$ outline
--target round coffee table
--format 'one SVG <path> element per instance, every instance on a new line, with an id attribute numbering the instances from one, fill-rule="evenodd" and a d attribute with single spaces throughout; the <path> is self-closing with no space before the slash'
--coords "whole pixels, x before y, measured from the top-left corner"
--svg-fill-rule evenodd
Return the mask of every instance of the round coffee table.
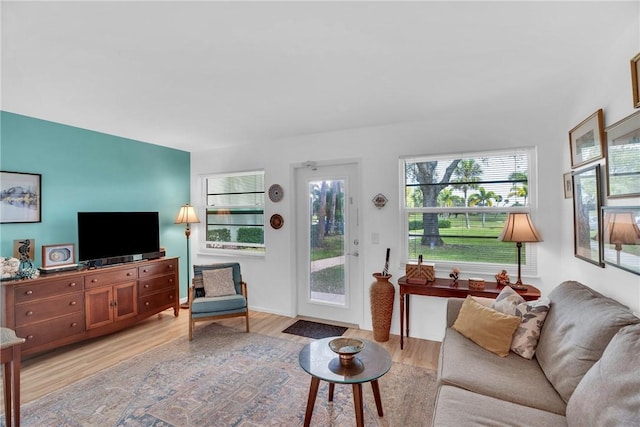
<path id="1" fill-rule="evenodd" d="M 383 347 L 375 343 L 365 340 L 366 346 L 349 365 L 341 365 L 337 354 L 330 350 L 328 343 L 338 337 L 330 337 L 310 342 L 299 352 L 299 362 L 302 369 L 311 375 L 311 381 L 305 417 L 304 426 L 309 426 L 319 386 L 321 380 L 329 382 L 329 393 L 328 400 L 333 402 L 333 395 L 335 384 L 352 384 L 353 390 L 356 421 L 356 426 L 364 426 L 364 421 L 362 394 L 362 383 L 371 382 L 377 410 L 379 416 L 383 416 L 383 411 L 378 382 L 379 378 L 388 372 L 391 367 L 391 356 Z"/>

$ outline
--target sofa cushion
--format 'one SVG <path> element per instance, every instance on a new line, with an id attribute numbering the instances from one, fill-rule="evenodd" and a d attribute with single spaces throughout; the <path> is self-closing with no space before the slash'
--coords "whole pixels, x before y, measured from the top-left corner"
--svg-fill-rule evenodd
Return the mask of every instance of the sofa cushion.
<path id="1" fill-rule="evenodd" d="M 451 328 L 447 328 L 440 352 L 440 360 L 438 366 L 438 383 L 451 385 L 503 400 L 564 415 L 566 404 L 548 381 L 535 358 L 531 360 L 525 359 L 511 352 L 507 357 L 502 358 L 484 350 Z"/>
<path id="2" fill-rule="evenodd" d="M 606 426 L 610 425 L 631 426 L 640 426 L 640 325 L 633 325 L 621 329 L 613 338 L 601 357 L 585 375 L 576 388 L 567 405 L 566 417 L 569 425 L 581 426 L 590 425 Z"/>
<path id="3" fill-rule="evenodd" d="M 203 313 L 211 315 L 215 313 L 218 313 L 236 310 L 242 310 L 246 309 L 246 298 L 241 295 L 228 295 L 230 296 L 214 297 L 206 297 L 194 299 L 191 304 L 191 311 L 193 315 Z"/>
<path id="4" fill-rule="evenodd" d="M 462 306 L 457 319 L 452 327 L 456 330 L 482 347 L 500 356 L 504 357 L 508 355 L 511 342 L 515 331 L 520 323 L 520 318 L 515 316 L 506 315 L 488 307 L 486 307 L 477 302 L 470 296 L 468 296 Z"/>
<path id="5" fill-rule="evenodd" d="M 608 298 L 589 288 L 575 281 L 565 281 L 550 293 L 551 307 L 544 324 L 536 353 L 536 357 L 546 375 L 565 402 L 569 400 L 577 385 L 586 373 L 601 356 L 606 346 L 619 329 L 628 325 L 640 322 L 628 309 L 613 299 Z"/>
<path id="6" fill-rule="evenodd" d="M 566 426 L 567 424 L 564 416 L 550 412 L 513 403 L 450 386 L 440 386 L 438 393 L 432 426 L 470 426 L 474 425 L 495 426 L 511 426 L 552 427 Z"/>

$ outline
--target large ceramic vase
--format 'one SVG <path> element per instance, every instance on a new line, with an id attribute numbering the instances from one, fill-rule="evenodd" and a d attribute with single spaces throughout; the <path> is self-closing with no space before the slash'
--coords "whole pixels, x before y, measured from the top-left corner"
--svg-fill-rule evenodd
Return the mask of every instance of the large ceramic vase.
<path id="1" fill-rule="evenodd" d="M 374 273 L 373 276 L 376 280 L 370 285 L 370 296 L 373 330 L 374 339 L 379 342 L 385 342 L 389 340 L 389 336 L 394 302 L 395 288 L 389 281 L 392 275 L 385 276 L 380 273 Z"/>

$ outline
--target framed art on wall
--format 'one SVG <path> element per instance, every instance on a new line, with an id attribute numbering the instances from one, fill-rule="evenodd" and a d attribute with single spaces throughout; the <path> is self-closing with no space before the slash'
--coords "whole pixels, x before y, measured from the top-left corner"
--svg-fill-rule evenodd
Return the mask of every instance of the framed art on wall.
<path id="1" fill-rule="evenodd" d="M 600 165 L 593 166 L 573 173 L 573 194 L 574 216 L 574 253 L 576 257 L 592 263 L 602 267 L 604 266 L 601 255 L 602 251 L 602 240 L 600 232 L 601 212 Z"/>
<path id="2" fill-rule="evenodd" d="M 568 199 L 573 197 L 573 190 L 572 173 L 568 172 L 564 174 L 563 173 L 564 193 L 564 199 Z"/>
<path id="3" fill-rule="evenodd" d="M 631 69 L 632 86 L 633 96 L 633 102 L 634 108 L 640 108 L 640 53 L 639 53 L 630 60 Z"/>
<path id="4" fill-rule="evenodd" d="M 583 121 L 569 132 L 571 159 L 571 166 L 574 168 L 604 157 L 604 141 L 603 110 L 600 109 L 594 113 Z"/>
<path id="5" fill-rule="evenodd" d="M 28 173 L 16 172 L 0 171 L 0 223 L 18 223 L 41 222 L 41 175 Z"/>
<path id="6" fill-rule="evenodd" d="M 605 263 L 631 272 L 640 275 L 640 207 L 602 207 L 603 229 L 603 254 Z"/>
<path id="7" fill-rule="evenodd" d="M 65 244 L 49 245 L 42 245 L 42 259 L 43 269 L 48 269 L 65 267 L 75 265 L 75 251 L 74 244 L 70 243 Z"/>
<path id="8" fill-rule="evenodd" d="M 640 111 L 639 111 L 611 125 L 606 128 L 607 148 L 607 195 L 611 198 L 640 196 Z"/>

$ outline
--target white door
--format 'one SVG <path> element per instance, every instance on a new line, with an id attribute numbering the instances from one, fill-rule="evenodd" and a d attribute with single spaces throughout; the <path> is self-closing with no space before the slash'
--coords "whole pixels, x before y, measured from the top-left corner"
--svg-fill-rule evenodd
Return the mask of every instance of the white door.
<path id="1" fill-rule="evenodd" d="M 358 209 L 356 192 L 359 187 L 357 164 L 317 166 L 296 169 L 297 263 L 297 289 L 298 315 L 358 325 L 362 322 L 363 286 L 360 274 L 359 248 Z"/>

